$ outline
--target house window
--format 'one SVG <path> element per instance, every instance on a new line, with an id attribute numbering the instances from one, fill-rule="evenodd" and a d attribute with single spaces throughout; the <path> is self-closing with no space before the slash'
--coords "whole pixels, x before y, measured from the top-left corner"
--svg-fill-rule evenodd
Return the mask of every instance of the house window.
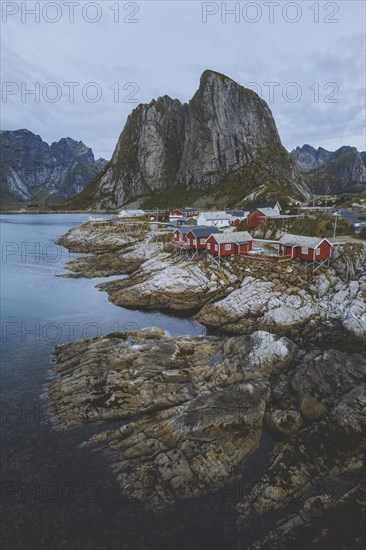
<path id="1" fill-rule="evenodd" d="M 229 251 L 230 249 L 231 251 L 231 244 L 226 244 L 225 246 L 225 250 Z"/>
<path id="2" fill-rule="evenodd" d="M 202 238 L 201 237 L 200 242 L 202 245 L 205 244 L 206 244 L 206 239 L 204 238 Z"/>
<path id="3" fill-rule="evenodd" d="M 218 246 L 216 243 L 215 247 L 215 251 L 218 251 Z"/>
<path id="4" fill-rule="evenodd" d="M 302 254 L 307 255 L 308 253 L 308 248 L 306 247 L 302 247 L 301 252 Z"/>
<path id="5" fill-rule="evenodd" d="M 193 245 L 196 246 L 197 244 L 197 239 L 194 239 L 193 241 Z"/>
<path id="6" fill-rule="evenodd" d="M 209 242 L 207 245 L 207 249 L 210 250 L 211 246 L 211 245 Z"/>
<path id="7" fill-rule="evenodd" d="M 316 255 L 319 256 L 320 254 L 320 248 L 317 248 L 316 251 Z"/>

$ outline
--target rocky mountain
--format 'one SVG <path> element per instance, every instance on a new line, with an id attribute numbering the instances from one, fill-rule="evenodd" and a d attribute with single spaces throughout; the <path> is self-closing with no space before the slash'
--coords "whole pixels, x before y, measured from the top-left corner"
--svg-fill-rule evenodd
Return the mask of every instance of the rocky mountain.
<path id="1" fill-rule="evenodd" d="M 328 151 L 320 147 L 317 149 L 307 144 L 302 147 L 298 147 L 291 152 L 291 156 L 298 164 L 310 189 L 317 194 L 334 194 L 346 191 L 353 191 L 362 190 L 366 184 L 366 152 L 359 152 L 355 147 L 343 146 L 334 152 Z"/>
<path id="2" fill-rule="evenodd" d="M 76 141 L 68 137 L 49 145 L 39 136 L 25 129 L 13 131 L 1 131 L 0 135 L 1 155 L 1 189 L 3 198 L 24 201 L 40 200 L 50 202 L 70 198 L 80 193 L 88 182 L 100 172 L 105 165 L 107 161 L 103 159 L 95 160 L 93 151 L 81 142 Z"/>
<path id="3" fill-rule="evenodd" d="M 214 193 L 222 198 L 227 193 L 229 202 L 238 203 L 249 196 L 268 197 L 281 194 L 299 197 L 305 193 L 299 169 L 281 143 L 272 114 L 268 106 L 257 94 L 219 73 L 207 70 L 201 76 L 199 88 L 188 104 L 182 104 L 179 100 L 164 96 L 145 104 L 138 105 L 129 116 L 118 141 L 112 158 L 103 171 L 79 196 L 77 202 L 81 206 L 92 206 L 100 208 L 116 208 L 138 197 L 153 197 L 156 204 L 162 204 L 162 199 L 169 197 L 175 205 L 179 196 L 192 201 L 192 192 L 202 197 Z"/>

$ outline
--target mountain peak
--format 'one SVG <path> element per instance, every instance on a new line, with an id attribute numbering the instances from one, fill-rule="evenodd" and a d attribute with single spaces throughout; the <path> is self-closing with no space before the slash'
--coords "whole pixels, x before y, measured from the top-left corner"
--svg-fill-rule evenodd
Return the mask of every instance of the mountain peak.
<path id="1" fill-rule="evenodd" d="M 202 74 L 199 81 L 204 82 L 208 80 L 217 79 L 224 81 L 234 82 L 231 78 L 227 76 L 222 73 L 210 69 L 206 69 Z"/>
<path id="2" fill-rule="evenodd" d="M 272 114 L 267 104 L 254 93 L 217 71 L 206 70 L 201 74 L 200 85 L 190 102 L 184 104 L 167 96 L 163 96 L 147 104 L 140 104 L 129 116 L 116 146 L 112 159 L 105 169 L 102 176 L 83 192 L 80 201 L 84 204 L 101 208 L 119 208 L 132 199 L 145 196 L 167 193 L 172 189 L 171 201 L 175 196 L 174 189 L 181 189 L 183 193 L 202 192 L 208 194 L 215 187 L 236 180 L 239 196 L 229 196 L 229 202 L 238 201 L 261 186 L 260 193 L 265 193 L 265 188 L 291 190 L 292 196 L 304 196 L 300 177 L 295 164 L 281 143 Z"/>

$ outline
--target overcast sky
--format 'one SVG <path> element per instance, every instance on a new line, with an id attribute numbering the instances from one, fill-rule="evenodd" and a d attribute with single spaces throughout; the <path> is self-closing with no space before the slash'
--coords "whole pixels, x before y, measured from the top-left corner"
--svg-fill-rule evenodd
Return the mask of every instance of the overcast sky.
<path id="1" fill-rule="evenodd" d="M 289 149 L 305 143 L 333 150 L 343 145 L 350 145 L 365 151 L 365 5 L 364 1 L 322 2 L 229 2 L 171 1 L 119 2 L 115 0 L 62 2 L 9 2 L 2 0 L 2 129 L 26 128 L 39 135 L 48 143 L 69 136 L 90 146 L 97 157 L 110 158 L 128 115 L 137 104 L 167 94 L 186 103 L 198 88 L 201 73 L 208 68 L 221 72 L 258 92 L 271 108 L 283 143 Z M 33 89 L 37 94 L 26 93 Z"/>

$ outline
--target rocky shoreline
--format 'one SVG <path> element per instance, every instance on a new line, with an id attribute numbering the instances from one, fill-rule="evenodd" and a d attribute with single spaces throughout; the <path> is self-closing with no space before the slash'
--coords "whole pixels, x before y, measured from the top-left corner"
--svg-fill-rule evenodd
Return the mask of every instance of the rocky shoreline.
<path id="1" fill-rule="evenodd" d="M 258 482 L 237 506 L 238 521 L 247 525 L 271 512 L 291 523 L 291 536 L 302 523 L 286 515 L 286 510 L 294 503 L 307 502 L 315 494 L 322 504 L 337 504 L 337 495 L 329 494 L 329 487 L 341 486 L 346 475 L 350 489 L 357 490 L 364 476 L 366 384 L 366 353 L 344 354 L 335 350 L 303 352 L 290 339 L 259 330 L 251 335 L 226 338 L 218 337 L 172 338 L 158 328 L 112 335 L 58 347 L 56 353 L 58 378 L 49 385 L 49 397 L 52 414 L 66 427 L 92 421 L 99 424 L 99 431 L 90 442 L 109 454 L 118 482 L 130 498 L 140 500 L 155 511 L 164 510 L 180 499 L 199 496 L 238 476 L 247 457 L 259 447 L 264 430 L 269 431 L 278 441 L 273 450 L 269 466 L 262 474 Z M 272 541 L 283 532 L 275 530 L 267 536 Z M 316 493 L 322 482 L 325 494 Z"/>
<path id="2" fill-rule="evenodd" d="M 363 243 L 342 244 L 335 247 L 330 268 L 322 268 L 314 272 L 311 264 L 306 267 L 298 262 L 274 263 L 253 258 L 235 257 L 223 261 L 219 266 L 204 257 L 192 260 L 186 257 L 178 257 L 171 249 L 166 236 L 161 240 L 153 234 L 137 232 L 114 234 L 100 227 L 87 226 L 72 230 L 58 242 L 74 251 L 82 251 L 87 247 L 96 254 L 74 260 L 67 265 L 73 277 L 102 277 L 124 275 L 130 276 L 100 284 L 97 288 L 107 292 L 110 301 L 119 306 L 138 309 L 169 311 L 175 313 L 196 313 L 196 320 L 210 329 L 223 334 L 237 334 L 250 333 L 259 329 L 289 336 L 299 343 L 313 341 L 318 345 L 331 339 L 339 343 L 353 342 L 362 347 L 366 340 L 366 250 Z"/>
<path id="3" fill-rule="evenodd" d="M 366 284 L 365 250 L 363 245 L 342 245 L 334 252 L 331 268 L 315 271 L 294 262 L 281 265 L 238 257 L 219 266 L 200 259 L 177 258 L 165 243 L 148 237 L 142 242 L 130 235 L 118 245 L 107 236 L 105 248 L 94 229 L 92 238 L 72 230 L 60 243 L 79 247 L 81 240 L 92 242 L 96 255 L 82 258 L 69 266 L 79 276 L 129 275 L 126 279 L 99 284 L 113 303 L 127 307 L 189 312 L 195 310 L 197 320 L 216 331 L 215 335 L 173 338 L 157 328 L 114 334 L 61 346 L 55 350 L 57 378 L 49 384 L 49 401 L 52 414 L 64 427 L 93 422 L 99 428 L 89 443 L 109 456 L 121 488 L 131 498 L 144 503 L 155 512 L 168 509 L 181 500 L 198 497 L 236 479 L 249 483 L 243 467 L 250 456 L 260 448 L 264 433 L 269 433 L 275 442 L 271 455 L 258 480 L 240 499 L 236 506 L 239 548 L 244 548 L 240 534 L 253 524 L 252 548 L 338 548 L 336 534 L 342 525 L 341 539 L 345 548 L 362 548 L 365 542 L 361 521 L 366 511 L 366 495 L 362 485 L 364 477 L 366 389 L 365 310 Z"/>

